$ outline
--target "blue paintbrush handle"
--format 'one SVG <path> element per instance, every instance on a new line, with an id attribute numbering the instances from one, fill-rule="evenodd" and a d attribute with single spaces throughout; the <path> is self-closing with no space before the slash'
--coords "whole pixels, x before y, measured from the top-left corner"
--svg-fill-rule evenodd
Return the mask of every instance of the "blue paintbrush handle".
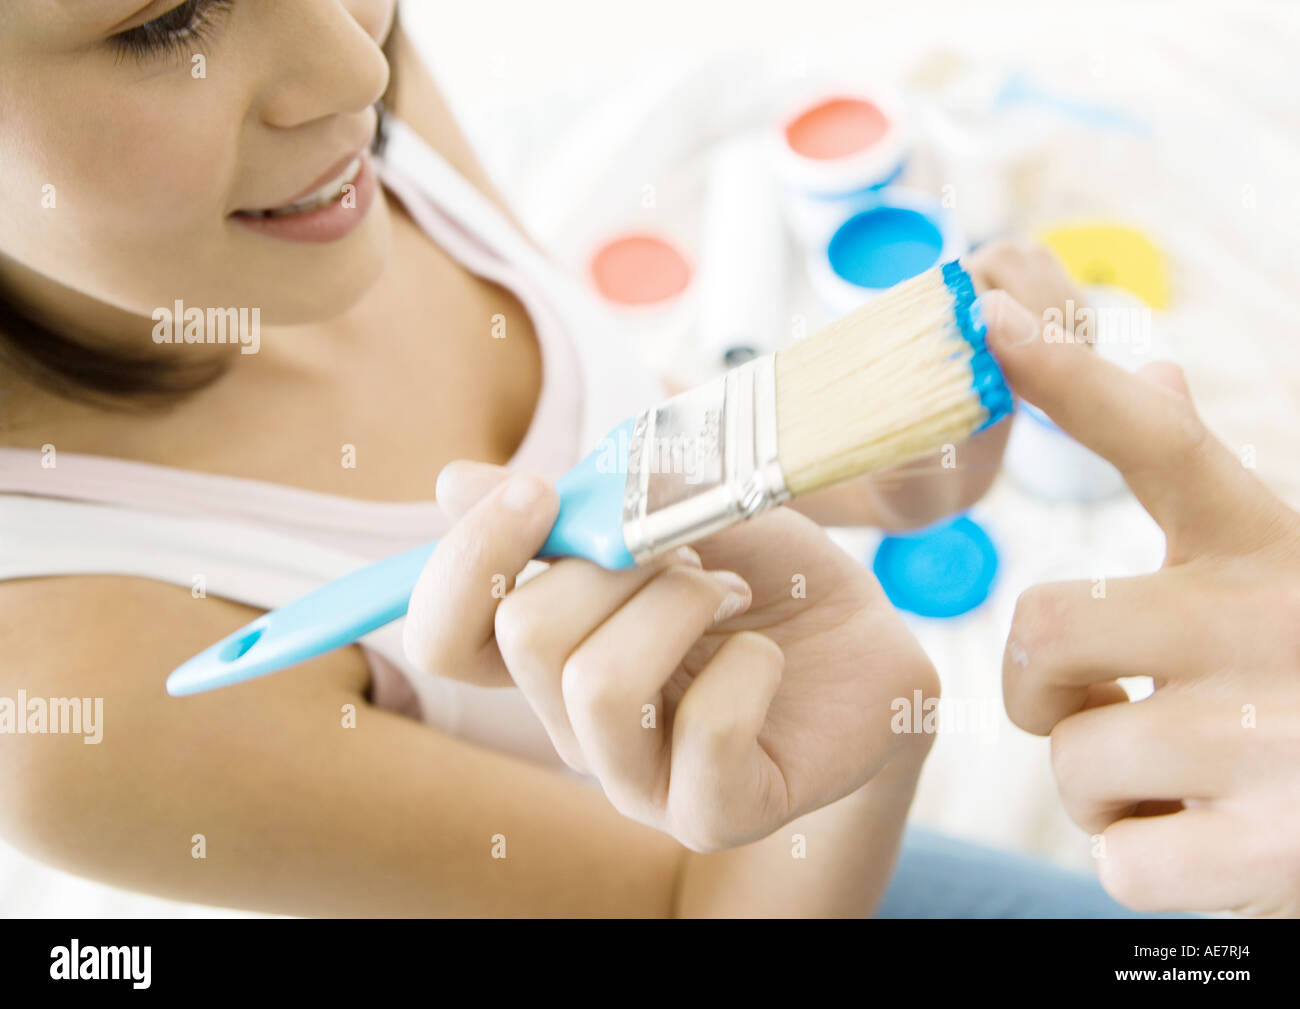
<path id="1" fill-rule="evenodd" d="M 286 668 L 346 645 L 404 615 L 419 576 L 436 546 L 436 541 L 363 567 L 281 608 L 269 612 L 182 664 L 166 680 L 168 694 L 184 696 L 238 683 Z M 626 452 L 633 422 L 629 420 L 612 432 L 602 444 L 555 485 L 561 501 L 558 517 L 538 557 L 543 559 L 570 556 L 585 558 L 611 570 L 635 566 L 622 535 L 622 510 L 626 476 Z"/>

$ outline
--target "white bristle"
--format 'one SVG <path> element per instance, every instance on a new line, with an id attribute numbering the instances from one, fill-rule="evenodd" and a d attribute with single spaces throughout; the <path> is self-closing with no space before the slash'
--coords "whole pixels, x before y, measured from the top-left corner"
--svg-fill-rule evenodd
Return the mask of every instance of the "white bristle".
<path id="1" fill-rule="evenodd" d="M 953 315 L 954 297 L 938 267 L 893 288 L 856 311 L 776 354 L 776 387 L 779 459 L 789 489 L 794 497 L 934 452 L 965 439 L 986 419 L 987 413 L 972 388 L 972 346 L 964 339 Z"/>

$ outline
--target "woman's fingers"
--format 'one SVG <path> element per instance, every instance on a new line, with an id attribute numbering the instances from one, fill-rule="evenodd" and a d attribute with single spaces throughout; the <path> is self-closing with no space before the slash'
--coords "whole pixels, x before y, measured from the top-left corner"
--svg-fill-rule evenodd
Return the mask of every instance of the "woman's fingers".
<path id="1" fill-rule="evenodd" d="M 560 689 L 572 728 L 586 762 L 618 810 L 633 818 L 652 823 L 668 784 L 669 750 L 661 691 L 696 641 L 714 624 L 742 612 L 753 600 L 748 585 L 732 572 L 708 572 L 678 564 L 660 572 L 588 636 L 564 661 Z"/>
<path id="2" fill-rule="evenodd" d="M 457 460 L 446 465 L 439 474 L 435 492 L 438 505 L 453 521 L 458 519 L 510 476 L 510 471 L 503 467 L 467 460 Z"/>
<path id="3" fill-rule="evenodd" d="M 518 473 L 497 486 L 457 521 L 436 547 L 413 592 L 403 635 L 407 656 L 419 669 L 431 674 L 488 685 L 507 685 L 510 679 L 492 638 L 497 607 L 519 572 L 540 549 L 554 523 L 559 505 L 555 490 L 541 477 Z"/>
<path id="4" fill-rule="evenodd" d="M 779 767 L 757 741 L 780 686 L 785 658 L 779 646 L 759 633 L 743 632 L 730 637 L 695 678 L 677 706 L 673 723 L 670 810 L 678 837 L 690 839 L 695 850 L 713 850 L 754 839 L 731 836 L 732 825 L 753 821 L 755 800 L 764 798 L 781 807 L 762 810 L 760 823 L 784 823 L 794 812 L 784 806 L 790 792 Z"/>
<path id="5" fill-rule="evenodd" d="M 623 571 L 606 571 L 582 559 L 556 561 L 545 573 L 525 583 L 510 594 L 497 610 L 495 628 L 496 642 L 513 679 L 543 723 L 559 755 L 574 769 L 584 773 L 589 771 L 574 734 L 562 694 L 561 675 L 566 660 L 585 638 L 651 580 L 672 564 L 700 569 L 700 558 L 691 548 L 682 548 L 642 567 Z"/>

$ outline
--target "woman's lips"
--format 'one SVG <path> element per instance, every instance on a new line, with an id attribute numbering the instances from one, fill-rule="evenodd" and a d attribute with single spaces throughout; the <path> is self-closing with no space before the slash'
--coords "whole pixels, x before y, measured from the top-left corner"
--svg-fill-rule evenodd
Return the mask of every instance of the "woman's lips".
<path id="1" fill-rule="evenodd" d="M 359 168 L 355 177 L 348 182 L 346 175 L 353 158 L 334 169 L 334 176 L 327 176 L 319 183 L 285 206 L 264 211 L 241 211 L 232 215 L 232 219 L 244 227 L 267 236 L 284 240 L 311 243 L 325 243 L 339 240 L 351 233 L 363 220 L 376 198 L 378 184 L 370 153 L 366 151 L 359 156 Z M 343 180 L 339 191 L 333 195 L 321 193 L 321 189 L 337 179 Z M 302 209 L 293 209 L 295 204 L 308 204 Z"/>
<path id="2" fill-rule="evenodd" d="M 365 146 L 342 158 L 336 162 L 310 185 L 296 194 L 279 206 L 284 207 L 297 203 L 304 200 L 331 183 L 343 181 L 340 176 L 355 174 L 354 164 L 369 147 L 368 142 Z"/>

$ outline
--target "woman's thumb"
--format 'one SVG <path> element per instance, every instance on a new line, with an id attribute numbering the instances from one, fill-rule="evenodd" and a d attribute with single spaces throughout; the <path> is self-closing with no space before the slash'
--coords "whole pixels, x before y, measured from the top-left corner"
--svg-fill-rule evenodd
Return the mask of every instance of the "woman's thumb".
<path id="1" fill-rule="evenodd" d="M 510 476 L 510 471 L 503 467 L 466 460 L 457 460 L 446 465 L 438 476 L 435 493 L 438 505 L 453 521 L 460 518 L 491 491 Z"/>

